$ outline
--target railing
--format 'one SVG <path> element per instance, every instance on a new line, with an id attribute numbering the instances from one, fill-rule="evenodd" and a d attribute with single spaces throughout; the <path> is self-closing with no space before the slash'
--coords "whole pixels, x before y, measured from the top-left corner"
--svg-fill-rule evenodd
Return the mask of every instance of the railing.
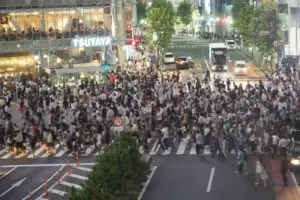
<path id="1" fill-rule="evenodd" d="M 68 48 L 73 47 L 72 44 L 73 38 L 65 38 L 61 39 L 52 39 L 48 40 L 44 39 L 38 40 L 29 40 L 9 41 L 0 41 L 0 53 L 8 53 L 27 52 L 32 52 L 37 50 L 46 49 L 48 50 L 51 49 L 55 50 L 56 49 Z M 120 37 L 114 37 L 116 38 L 112 38 L 111 43 L 113 45 L 123 44 L 125 40 Z"/>

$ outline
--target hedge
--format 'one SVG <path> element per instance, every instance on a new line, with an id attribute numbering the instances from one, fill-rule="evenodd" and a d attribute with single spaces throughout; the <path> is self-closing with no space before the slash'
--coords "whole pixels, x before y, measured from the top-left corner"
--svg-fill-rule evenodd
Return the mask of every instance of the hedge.
<path id="1" fill-rule="evenodd" d="M 146 181 L 150 168 L 150 166 L 142 159 L 138 149 L 136 138 L 129 133 L 122 133 L 115 143 L 105 153 L 98 157 L 92 171 L 89 175 L 87 180 L 82 185 L 82 189 L 78 189 L 72 188 L 70 192 L 66 195 L 68 200 L 136 200 L 142 188 L 142 184 Z"/>

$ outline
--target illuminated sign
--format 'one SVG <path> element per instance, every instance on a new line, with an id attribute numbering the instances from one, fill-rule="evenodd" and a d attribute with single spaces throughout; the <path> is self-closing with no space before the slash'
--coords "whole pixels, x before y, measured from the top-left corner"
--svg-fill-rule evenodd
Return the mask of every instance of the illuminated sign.
<path id="1" fill-rule="evenodd" d="M 92 47 L 103 46 L 107 46 L 111 44 L 111 37 L 99 37 L 91 38 L 87 37 L 89 38 L 77 38 L 72 40 L 72 46 L 75 47 Z"/>

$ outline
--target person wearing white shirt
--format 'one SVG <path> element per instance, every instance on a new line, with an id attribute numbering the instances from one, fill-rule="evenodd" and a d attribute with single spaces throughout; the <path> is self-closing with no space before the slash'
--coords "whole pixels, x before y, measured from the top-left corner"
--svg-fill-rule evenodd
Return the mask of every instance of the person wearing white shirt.
<path id="1" fill-rule="evenodd" d="M 280 139 L 278 144 L 279 148 L 280 156 L 282 157 L 286 157 L 288 145 L 289 145 L 290 141 L 287 137 L 284 137 Z"/>
<path id="2" fill-rule="evenodd" d="M 273 135 L 272 136 L 272 159 L 275 159 L 275 157 L 277 154 L 277 148 L 279 140 L 279 137 L 275 134 Z"/>

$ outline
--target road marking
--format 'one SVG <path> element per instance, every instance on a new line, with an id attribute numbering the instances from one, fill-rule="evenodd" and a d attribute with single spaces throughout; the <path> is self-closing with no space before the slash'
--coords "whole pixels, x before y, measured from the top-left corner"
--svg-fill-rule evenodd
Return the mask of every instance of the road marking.
<path id="1" fill-rule="evenodd" d="M 209 145 L 205 145 L 204 148 L 204 155 L 211 155 L 210 146 Z"/>
<path id="2" fill-rule="evenodd" d="M 191 155 L 196 155 L 196 145 L 193 143 L 191 147 L 190 154 Z"/>
<path id="3" fill-rule="evenodd" d="M 95 145 L 92 145 L 88 148 L 87 148 L 83 156 L 87 156 L 94 151 L 95 147 Z"/>
<path id="4" fill-rule="evenodd" d="M 150 152 L 150 155 L 154 155 L 155 150 L 157 147 L 158 141 L 157 139 L 153 146 Z"/>
<path id="5" fill-rule="evenodd" d="M 64 196 L 66 194 L 64 193 L 66 192 L 55 189 L 50 189 L 49 192 L 57 194 L 61 196 Z"/>
<path id="6" fill-rule="evenodd" d="M 210 192 L 211 191 L 211 187 L 214 175 L 215 171 L 215 167 L 214 166 L 211 170 L 211 171 L 208 184 L 207 186 L 207 190 L 205 191 Z"/>
<path id="7" fill-rule="evenodd" d="M 26 176 L 25 178 L 24 178 L 21 180 L 17 182 L 12 185 L 11 186 L 11 187 L 6 190 L 1 194 L 0 193 L 0 198 L 4 196 L 9 192 L 15 188 L 20 186 L 27 178 Z"/>
<path id="8" fill-rule="evenodd" d="M 169 149 L 163 150 L 165 151 L 161 154 L 165 155 L 169 155 L 171 153 L 172 147 L 167 148 Z"/>
<path id="9" fill-rule="evenodd" d="M 21 165 L 23 164 L 19 165 L 6 165 L 0 166 L 0 168 L 4 168 L 19 167 L 56 167 L 65 166 L 68 164 L 64 164 L 60 163 L 62 164 L 27 164 Z M 79 166 L 91 166 L 95 165 L 95 163 L 80 163 Z M 77 166 L 77 163 L 71 163 L 68 165 L 73 166 Z"/>
<path id="10" fill-rule="evenodd" d="M 293 172 L 291 172 L 291 176 L 294 183 L 296 187 L 298 194 L 299 196 L 300 194 L 300 190 L 297 179 L 296 178 Z"/>
<path id="11" fill-rule="evenodd" d="M 60 150 L 55 156 L 56 157 L 60 157 L 64 155 L 68 150 L 64 148 L 65 149 Z"/>
<path id="12" fill-rule="evenodd" d="M 49 189 L 48 191 L 52 190 L 54 187 L 58 185 L 58 184 L 56 181 Z M 37 200 L 41 200 L 44 196 L 44 193 L 42 193 L 37 199 Z M 36 189 L 33 194 L 45 185 L 45 183 L 43 183 L 38 189 L 38 190 Z M 65 173 L 61 178 L 62 181 L 68 174 L 69 173 Z M 56 176 L 57 172 L 56 173 L 55 172 L 51 178 L 54 178 L 52 177 Z M 27 200 L 28 198 L 28 196 L 23 199 L 23 200 Z M 48 178 L 48 182 L 49 184 L 49 180 Z M 55 193 L 54 191 L 53 193 Z"/>
<path id="13" fill-rule="evenodd" d="M 145 184 L 144 185 L 144 186 L 138 197 L 138 200 L 141 200 L 150 182 L 153 177 L 154 174 L 157 169 L 157 166 L 154 166 Z"/>
<path id="14" fill-rule="evenodd" d="M 83 171 L 91 172 L 92 170 L 92 169 L 85 167 L 84 167 L 79 166 L 75 168 Z"/>
<path id="15" fill-rule="evenodd" d="M 66 181 L 61 181 L 61 184 L 66 186 L 73 187 L 77 189 L 81 189 L 81 186 L 77 184 L 68 182 Z"/>
<path id="16" fill-rule="evenodd" d="M 53 153 L 48 150 L 49 151 L 45 153 L 40 157 L 44 157 L 42 158 L 47 157 L 48 157 Z M 60 144 L 55 144 L 55 151 L 57 151 L 60 146 Z"/>
<path id="17" fill-rule="evenodd" d="M 71 177 L 82 180 L 87 180 L 88 178 L 89 177 L 79 175 L 72 173 L 71 172 L 70 177 Z"/>
<path id="18" fill-rule="evenodd" d="M 33 151 L 35 152 L 31 154 L 27 157 L 29 158 L 33 158 L 35 155 L 35 157 L 42 153 L 44 150 L 44 145 L 43 145 L 35 151 Z"/>
<path id="19" fill-rule="evenodd" d="M 9 147 L 7 147 L 5 148 L 0 151 L 0 155 L 1 155 L 9 151 Z"/>
<path id="20" fill-rule="evenodd" d="M 6 159 L 12 156 L 14 153 L 10 151 L 10 152 L 6 154 L 6 155 L 1 158 L 2 159 Z"/>
<path id="21" fill-rule="evenodd" d="M 178 155 L 183 155 L 187 144 L 187 139 L 185 138 L 183 138 L 180 143 L 180 144 L 176 153 Z"/>
<path id="22" fill-rule="evenodd" d="M 34 190 L 31 192 L 31 195 L 35 194 L 38 190 L 39 191 L 43 186 L 44 188 L 45 183 L 42 184 Z M 58 172 L 55 172 L 47 181 L 48 183 L 55 177 L 56 177 Z M 27 200 L 29 197 L 29 195 L 28 195 L 21 200 Z M 62 171 L 62 169 L 66 166 L 61 166 L 58 171 Z M 43 198 L 42 199 L 43 194 L 38 198 L 36 199 L 42 200 Z"/>
<path id="23" fill-rule="evenodd" d="M 0 180 L 4 178 L 4 177 L 8 175 L 16 169 L 18 167 L 14 167 L 8 171 L 0 177 Z"/>
<path id="24" fill-rule="evenodd" d="M 159 143 L 158 146 L 154 146 L 155 149 L 154 150 L 153 152 L 150 152 L 150 155 L 156 155 L 157 154 L 159 150 L 161 145 Z M 156 147 L 157 148 L 155 148 L 155 147 Z"/>

